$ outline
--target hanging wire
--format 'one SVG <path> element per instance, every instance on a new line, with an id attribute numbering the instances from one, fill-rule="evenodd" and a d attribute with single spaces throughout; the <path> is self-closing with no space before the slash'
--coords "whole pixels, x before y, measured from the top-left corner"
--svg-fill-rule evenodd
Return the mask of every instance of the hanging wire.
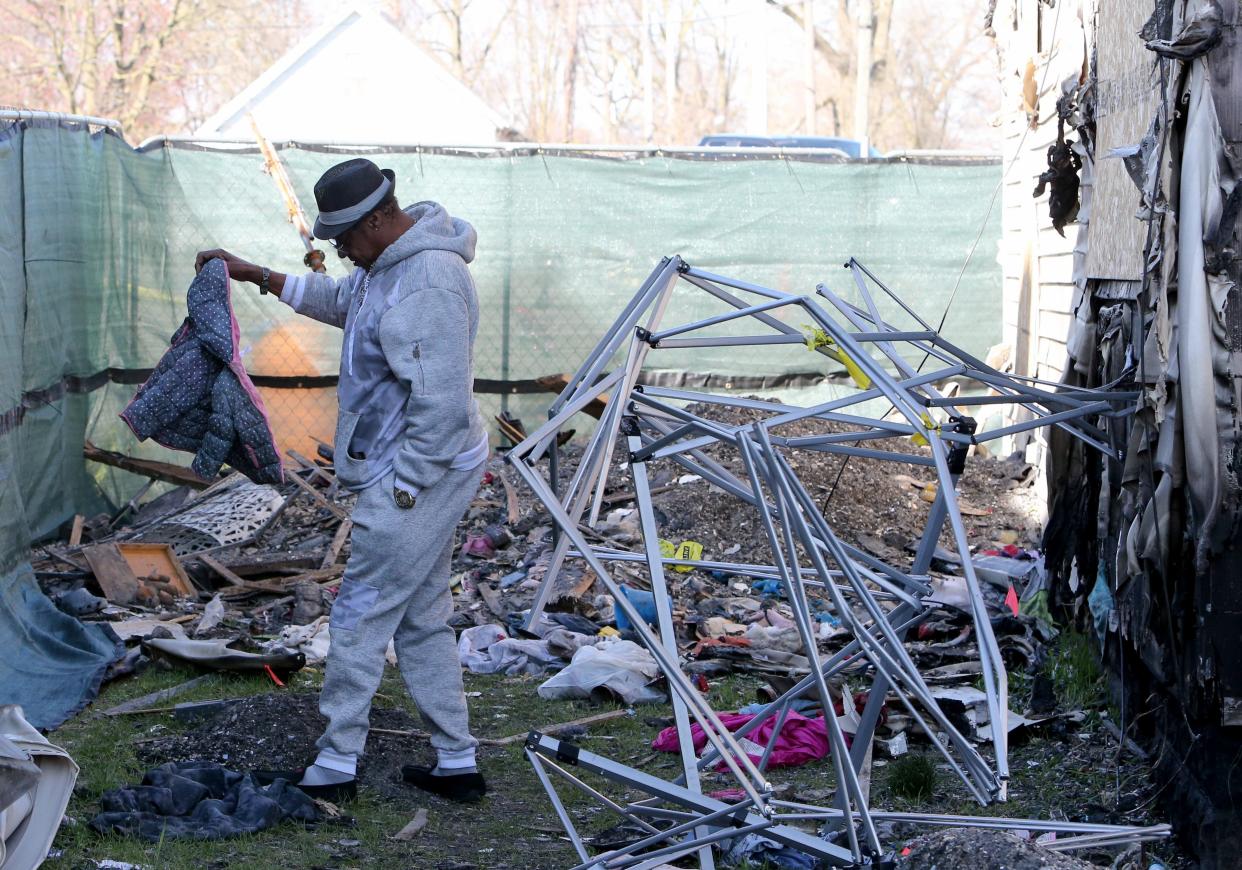
<path id="1" fill-rule="evenodd" d="M 995 205 L 1006 179 L 1021 155 L 1023 147 L 1031 128 L 1030 124 L 1026 124 L 1013 155 L 994 188 L 978 230 L 952 288 L 950 295 L 937 327 L 937 333 L 942 331 L 965 274 L 973 258 L 987 226 Z M 821 513 L 825 515 L 846 467 L 851 457 L 847 455 L 843 460 L 835 481 L 821 507 Z M 1052 48 L 1050 48 L 1037 96 L 1044 92 L 1052 65 Z M 1055 46 L 1061 10 L 1064 4 L 1057 4 L 1049 45 Z M 916 369 L 916 373 L 921 373 L 931 354 L 928 350 Z M 886 416 L 896 407 L 890 403 L 890 408 L 881 416 Z"/>

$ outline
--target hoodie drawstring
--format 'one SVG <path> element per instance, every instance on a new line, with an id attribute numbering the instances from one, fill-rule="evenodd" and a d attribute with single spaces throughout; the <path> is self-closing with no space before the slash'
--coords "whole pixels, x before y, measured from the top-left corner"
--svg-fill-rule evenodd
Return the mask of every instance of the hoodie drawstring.
<path id="1" fill-rule="evenodd" d="M 360 292 L 359 304 L 348 334 L 346 352 L 348 373 L 351 379 L 354 375 L 354 353 L 355 343 L 354 339 L 357 328 L 357 324 L 365 304 L 371 274 L 369 270 L 365 273 Z"/>

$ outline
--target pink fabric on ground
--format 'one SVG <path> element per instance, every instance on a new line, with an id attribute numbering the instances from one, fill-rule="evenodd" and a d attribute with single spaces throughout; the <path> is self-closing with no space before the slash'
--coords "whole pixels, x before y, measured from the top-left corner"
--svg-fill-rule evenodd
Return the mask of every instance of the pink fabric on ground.
<path id="1" fill-rule="evenodd" d="M 809 719 L 794 711 L 789 711 L 768 761 L 768 767 L 798 766 L 826 757 L 829 753 L 829 742 L 823 718 Z M 774 714 L 744 738 L 761 747 L 755 754 L 747 753 L 753 762 L 758 763 L 780 716 Z M 679 752 L 677 729 L 674 725 L 661 731 L 652 743 L 653 750 L 669 752 Z M 730 732 L 736 731 L 753 719 L 753 714 L 725 713 L 719 715 L 720 720 Z M 691 735 L 695 752 L 701 755 L 708 742 L 702 727 L 696 723 L 691 725 Z M 717 765 L 717 769 L 725 769 L 723 762 Z"/>

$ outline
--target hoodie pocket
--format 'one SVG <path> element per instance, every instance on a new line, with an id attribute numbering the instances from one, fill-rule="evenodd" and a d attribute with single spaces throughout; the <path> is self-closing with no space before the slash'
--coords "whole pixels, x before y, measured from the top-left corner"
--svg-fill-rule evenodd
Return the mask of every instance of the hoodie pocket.
<path id="1" fill-rule="evenodd" d="M 425 388 L 425 380 L 423 367 L 421 342 L 415 340 L 411 352 L 413 363 L 413 367 L 411 375 L 411 390 L 415 395 L 422 396 L 426 395 Z"/>
<path id="2" fill-rule="evenodd" d="M 334 440 L 334 466 L 337 476 L 346 487 L 367 481 L 369 469 L 369 463 L 365 457 L 354 457 L 349 450 L 361 414 L 340 410 Z"/>

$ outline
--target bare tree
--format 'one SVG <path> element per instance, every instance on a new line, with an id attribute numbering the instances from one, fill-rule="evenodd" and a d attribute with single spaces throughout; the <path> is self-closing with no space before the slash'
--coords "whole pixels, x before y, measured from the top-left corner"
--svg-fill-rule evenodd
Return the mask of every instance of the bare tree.
<path id="1" fill-rule="evenodd" d="M 830 25 L 825 27 L 818 15 L 814 27 L 813 44 L 816 52 L 826 63 L 826 96 L 818 105 L 830 109 L 830 129 L 834 135 L 841 135 L 843 129 L 850 129 L 853 121 L 853 107 L 850 99 L 842 96 L 851 92 L 858 72 L 856 68 L 858 25 L 850 0 L 820 0 L 818 5 L 829 7 L 831 12 Z M 881 93 L 890 77 L 891 64 L 891 36 L 894 0 L 873 0 L 871 28 L 872 40 L 871 51 L 872 63 L 869 72 L 872 94 Z M 802 31 L 805 27 L 802 4 L 788 4 L 782 0 L 766 0 L 769 6 L 778 9 Z"/>
<path id="2" fill-rule="evenodd" d="M 987 147 L 993 136 L 989 121 L 999 109 L 999 98 L 989 42 L 983 31 L 984 0 L 975 0 L 958 8 L 955 15 L 937 14 L 945 8 L 934 0 L 910 0 L 909 16 L 896 27 L 893 73 L 873 105 L 873 118 L 890 147 L 922 148 Z"/>
<path id="3" fill-rule="evenodd" d="M 872 0 L 872 64 L 870 70 L 870 139 L 884 148 L 941 148 L 965 143 L 977 148 L 989 140 L 988 118 L 995 82 L 985 56 L 988 48 L 982 22 L 986 0 L 949 4 L 927 0 L 904 0 L 897 16 L 893 0 Z M 815 0 L 814 49 L 821 62 L 816 71 L 817 114 L 828 115 L 816 125 L 834 135 L 851 135 L 853 124 L 852 92 L 855 83 L 858 29 L 853 0 Z M 765 0 L 793 23 L 786 39 L 802 38 L 804 4 Z M 774 107 L 776 126 L 795 130 L 803 113 L 789 101 Z M 785 72 L 790 92 L 796 87 L 791 69 Z"/>
<path id="4" fill-rule="evenodd" d="M 808 4 L 789 0 L 646 0 L 647 28 L 640 0 L 376 0 L 385 15 L 500 112 L 526 137 L 542 140 L 634 142 L 689 143 L 706 134 L 738 128 L 744 116 L 738 85 L 751 9 L 766 4 L 776 62 L 769 65 L 771 129 L 792 133 L 806 128 L 803 17 Z M 279 57 L 306 30 L 299 0 L 0 0 L 0 23 L 9 38 L 0 60 L 0 91 L 8 101 L 41 108 L 118 117 L 132 137 L 194 126 Z M 902 0 L 901 15 L 894 14 L 895 0 L 872 0 L 871 137 L 880 147 L 938 147 L 985 142 L 993 79 L 980 51 L 987 48 L 980 19 L 986 0 L 949 4 L 932 0 Z M 813 0 L 815 129 L 838 135 L 851 128 L 857 33 L 856 0 Z M 651 111 L 652 130 L 643 121 Z"/>
<path id="5" fill-rule="evenodd" d="M 264 15 L 243 0 L 9 0 L 0 6 L 0 26 L 5 30 L 8 51 L 0 62 L 3 91 L 29 106 L 81 114 L 114 117 L 135 137 L 190 120 L 196 113 L 187 102 L 208 103 L 221 99 L 253 77 L 263 66 L 253 52 L 232 52 L 241 41 L 253 47 L 255 32 L 262 32 Z M 204 76 L 209 61 L 223 55 L 237 62 Z M 297 11 L 295 2 L 277 0 L 263 10 Z M 209 28 L 213 38 L 194 38 Z"/>
<path id="6" fill-rule="evenodd" d="M 483 73 L 490 57 L 509 22 L 515 4 L 511 0 L 498 4 L 494 2 L 480 4 L 475 0 L 397 0 L 390 10 L 390 16 L 399 27 L 412 33 L 415 38 L 443 58 L 456 77 L 468 85 L 474 85 Z M 411 27 L 411 19 L 417 22 Z"/>

